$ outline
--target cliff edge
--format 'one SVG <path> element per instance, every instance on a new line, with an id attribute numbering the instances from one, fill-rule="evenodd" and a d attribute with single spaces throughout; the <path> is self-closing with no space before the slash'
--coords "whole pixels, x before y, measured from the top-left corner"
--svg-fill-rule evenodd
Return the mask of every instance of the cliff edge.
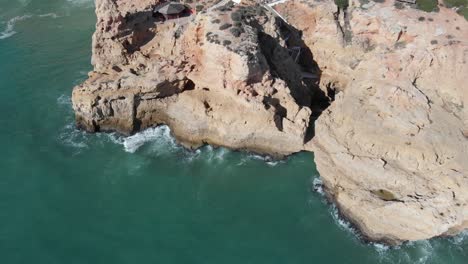
<path id="1" fill-rule="evenodd" d="M 285 24 L 276 16 L 254 1 L 236 5 L 230 1 L 216 6 L 208 1 L 200 8 L 200 2 L 195 6 L 185 5 L 190 13 L 180 17 L 160 20 L 153 12 L 159 1 L 137 1 L 133 4 L 117 0 L 100 0 L 96 2 L 97 25 L 93 40 L 93 59 L 94 71 L 89 74 L 89 79 L 73 90 L 73 103 L 78 126 L 88 131 L 117 131 L 127 135 L 155 125 L 165 124 L 169 126 L 174 136 L 185 146 L 195 148 L 205 144 L 209 144 L 247 150 L 279 157 L 307 149 L 308 134 L 314 99 L 320 92 L 316 80 L 303 80 L 301 73 L 305 66 L 314 72 L 316 67 L 308 61 L 297 61 L 291 56 L 289 47 L 306 48 L 297 30 Z"/>
<path id="2" fill-rule="evenodd" d="M 366 238 L 398 245 L 401 241 L 425 239 L 437 236 L 455 234 L 468 227 L 468 139 L 466 133 L 468 116 L 466 112 L 468 60 L 468 22 L 453 10 L 441 6 L 438 12 L 426 13 L 394 1 L 387 1 L 383 3 L 352 1 L 343 9 L 330 2 L 308 1 L 289 1 L 276 7 L 291 24 L 303 31 L 305 41 L 322 71 L 321 87 L 326 87 L 334 96 L 334 100 L 315 123 L 315 136 L 312 141 L 316 164 L 328 195 L 337 205 L 343 215 L 359 228 Z"/>
<path id="3" fill-rule="evenodd" d="M 274 6 L 255 1 L 199 1 L 185 4 L 181 14 L 164 16 L 154 11 L 162 4 L 156 0 L 96 0 L 97 25 L 93 40 L 93 70 L 85 82 L 74 88 L 72 99 L 78 127 L 90 132 L 110 131 L 131 134 L 149 127 L 166 124 L 179 142 L 189 148 L 210 144 L 280 157 L 301 151 L 312 151 L 328 197 L 336 203 L 341 213 L 357 227 L 367 239 L 393 244 L 458 233 L 468 227 L 468 115 L 465 107 L 467 98 L 468 22 L 451 9 L 441 7 L 438 13 L 426 13 L 391 0 L 380 3 L 353 0 L 344 6 L 338 6 L 332 1 L 281 1 Z"/>

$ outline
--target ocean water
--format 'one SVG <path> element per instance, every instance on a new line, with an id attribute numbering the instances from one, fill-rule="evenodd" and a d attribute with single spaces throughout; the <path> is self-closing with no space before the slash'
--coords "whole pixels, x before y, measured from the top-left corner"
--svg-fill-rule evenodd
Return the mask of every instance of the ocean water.
<path id="1" fill-rule="evenodd" d="M 167 127 L 154 128 L 127 138 L 114 134 L 87 134 L 74 129 L 70 97 L 72 87 L 85 79 L 90 67 L 90 43 L 95 21 L 93 2 L 88 0 L 0 0 L 0 263 L 92 264 L 97 263 L 223 263 L 227 264 L 320 263 L 468 263 L 468 234 L 406 244 L 396 248 L 364 243 L 350 225 L 338 216 L 336 209 L 325 201 L 312 154 L 304 153 L 293 156 L 284 161 L 274 161 L 267 158 L 207 146 L 195 152 L 185 151 L 174 142 Z"/>

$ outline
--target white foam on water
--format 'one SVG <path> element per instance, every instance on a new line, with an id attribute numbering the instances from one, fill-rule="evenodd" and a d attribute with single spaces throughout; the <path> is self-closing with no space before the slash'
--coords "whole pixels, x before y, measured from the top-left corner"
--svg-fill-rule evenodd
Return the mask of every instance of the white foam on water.
<path id="1" fill-rule="evenodd" d="M 361 237 L 359 233 L 353 228 L 350 222 L 340 216 L 339 212 L 336 206 L 333 204 L 331 207 L 330 213 L 331 213 L 333 219 L 338 225 L 341 229 L 348 232 L 352 234 L 356 237 L 359 238 Z"/>
<path id="2" fill-rule="evenodd" d="M 33 0 L 18 0 L 19 3 L 21 3 L 21 5 L 26 6 Z"/>
<path id="3" fill-rule="evenodd" d="M 6 22 L 6 26 L 4 30 L 0 33 L 0 40 L 9 38 L 10 37 L 16 34 L 15 27 L 17 23 L 34 17 L 45 18 L 50 18 L 55 19 L 61 17 L 55 13 L 47 13 L 45 14 L 40 14 L 36 15 L 26 14 L 21 16 L 17 16 L 12 18 L 8 21 Z"/>
<path id="4" fill-rule="evenodd" d="M 427 263 L 428 260 L 430 260 L 435 251 L 430 241 L 428 240 L 423 240 L 421 241 L 411 242 L 407 245 L 415 249 L 414 256 L 410 256 L 410 260 L 414 261 L 412 262 L 414 263 L 423 264 Z"/>
<path id="5" fill-rule="evenodd" d="M 286 161 L 282 160 L 276 160 L 271 157 L 267 155 L 265 156 L 254 154 L 249 154 L 247 157 L 250 159 L 255 160 L 259 160 L 264 161 L 267 165 L 271 166 L 275 166 L 281 163 L 283 163 Z"/>
<path id="6" fill-rule="evenodd" d="M 43 18 L 51 18 L 55 19 L 61 17 L 55 13 L 48 13 L 46 14 L 42 14 L 38 15 L 38 17 Z"/>
<path id="7" fill-rule="evenodd" d="M 18 22 L 23 21 L 27 19 L 32 17 L 32 15 L 24 15 L 22 16 L 18 16 L 13 18 L 8 21 L 5 29 L 3 30 L 5 31 L 0 32 L 0 40 L 9 38 L 17 33 L 14 29 L 15 26 Z"/>
<path id="8" fill-rule="evenodd" d="M 151 142 L 156 142 L 162 147 L 175 147 L 175 142 L 170 134 L 170 130 L 168 126 L 157 126 L 159 127 L 150 128 L 131 136 L 123 138 L 123 144 L 125 151 L 130 153 L 134 153 L 141 147 L 146 143 Z"/>
<path id="9" fill-rule="evenodd" d="M 116 135 L 111 136 L 110 139 L 117 144 L 123 145 L 126 152 L 133 153 L 137 152 L 141 147 L 147 144 L 151 145 L 149 151 L 157 155 L 171 153 L 177 153 L 181 155 L 184 162 L 191 162 L 199 160 L 215 165 L 224 162 L 228 155 L 233 154 L 229 149 L 222 147 L 214 147 L 210 145 L 207 145 L 192 151 L 184 148 L 176 142 L 176 140 L 172 137 L 170 128 L 165 125 L 147 129 L 128 137 L 123 137 Z M 285 161 L 279 161 L 273 160 L 272 157 L 249 154 L 242 157 L 240 162 L 235 165 L 241 166 L 252 159 L 261 160 L 271 167 Z"/>
<path id="10" fill-rule="evenodd" d="M 451 242 L 456 245 L 460 245 L 467 241 L 468 237 L 468 230 L 466 230 L 455 236 L 450 239 Z"/>
<path id="11" fill-rule="evenodd" d="M 315 191 L 321 195 L 323 196 L 325 194 L 323 188 L 323 184 L 322 179 L 318 176 L 313 178 L 312 183 L 314 191 Z"/>
<path id="12" fill-rule="evenodd" d="M 94 0 L 65 0 L 72 5 L 80 7 L 93 7 L 94 5 Z"/>
<path id="13" fill-rule="evenodd" d="M 390 248 L 390 246 L 384 244 L 378 243 L 371 243 L 371 244 L 379 254 L 383 254 L 387 252 Z"/>
<path id="14" fill-rule="evenodd" d="M 68 95 L 63 94 L 61 95 L 57 98 L 57 103 L 58 105 L 69 106 L 71 107 L 72 103 L 71 101 L 71 97 Z"/>
<path id="15" fill-rule="evenodd" d="M 69 124 L 65 126 L 63 130 L 59 135 L 58 139 L 66 146 L 72 147 L 77 149 L 78 151 L 81 149 L 88 148 L 88 144 L 86 142 L 86 136 L 85 132 L 77 130 L 74 125 L 75 124 Z"/>

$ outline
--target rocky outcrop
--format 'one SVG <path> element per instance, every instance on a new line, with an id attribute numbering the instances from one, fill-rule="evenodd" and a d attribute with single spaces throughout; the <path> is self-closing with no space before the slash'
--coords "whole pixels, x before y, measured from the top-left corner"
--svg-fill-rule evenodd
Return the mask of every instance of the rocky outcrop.
<path id="1" fill-rule="evenodd" d="M 322 71 L 321 87 L 332 92 L 335 100 L 329 108 L 325 110 L 316 123 L 313 144 L 316 163 L 329 197 L 337 204 L 342 214 L 358 227 L 368 239 L 396 244 L 409 240 L 427 239 L 436 236 L 454 234 L 468 227 L 468 139 L 466 135 L 466 114 L 468 58 L 468 23 L 452 10 L 443 8 L 437 13 L 426 13 L 410 8 L 396 9 L 392 1 L 362 5 L 359 1 L 352 1 L 346 10 L 340 10 L 332 3 L 308 1 L 289 1 L 276 7 L 290 23 L 304 32 L 305 39 Z"/>
<path id="2" fill-rule="evenodd" d="M 123 5 L 125 1 L 101 0 L 96 2 L 97 25 L 93 40 L 93 59 L 94 71 L 90 73 L 88 80 L 73 90 L 73 102 L 78 126 L 88 131 L 115 131 L 128 134 L 156 125 L 167 124 L 176 138 L 185 146 L 192 147 L 209 144 L 279 156 L 283 156 L 306 149 L 314 90 L 318 90 L 316 83 L 302 80 L 300 62 L 296 63 L 289 53 L 288 46 L 292 45 L 305 48 L 297 30 L 284 24 L 275 16 L 254 2 L 235 6 L 231 4 L 206 12 L 158 23 L 151 10 L 157 1 L 137 1 L 138 5 Z"/>
<path id="3" fill-rule="evenodd" d="M 97 23 L 93 41 L 93 70 L 85 82 L 74 88 L 72 100 L 78 126 L 90 132 L 113 131 L 130 134 L 152 126 L 167 124 L 180 143 L 192 148 L 209 144 L 273 155 L 282 156 L 305 150 L 314 151 L 316 163 L 328 195 L 337 205 L 343 215 L 358 227 L 369 240 L 398 244 L 404 241 L 454 234 L 468 227 L 468 116 L 465 106 L 468 94 L 466 89 L 468 24 L 452 10 L 441 7 L 439 13 L 426 13 L 399 5 L 395 7 L 392 0 L 382 3 L 351 1 L 349 5 L 339 8 L 331 1 L 286 1 L 274 7 L 290 24 L 285 23 L 271 10 L 249 0 L 237 5 L 230 3 L 210 8 L 216 1 L 198 1 L 194 9 L 199 9 L 197 14 L 160 23 L 151 11 L 158 0 L 96 0 Z"/>

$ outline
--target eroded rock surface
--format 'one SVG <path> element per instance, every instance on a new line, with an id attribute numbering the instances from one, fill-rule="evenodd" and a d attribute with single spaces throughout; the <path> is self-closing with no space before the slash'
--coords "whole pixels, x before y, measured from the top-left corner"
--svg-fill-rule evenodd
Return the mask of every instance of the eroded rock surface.
<path id="1" fill-rule="evenodd" d="M 284 23 L 270 9 L 261 7 L 256 1 L 244 1 L 239 5 L 231 4 L 210 8 L 216 1 L 203 1 L 203 11 L 193 15 L 160 23 L 151 13 L 158 0 L 96 0 L 97 23 L 93 41 L 93 70 L 89 75 L 89 79 L 73 90 L 73 102 L 78 126 L 90 132 L 113 131 L 130 134 L 152 126 L 168 124 L 178 141 L 189 147 L 197 147 L 205 143 L 279 156 L 305 150 L 314 151 L 316 163 L 328 195 L 338 206 L 343 215 L 356 225 L 368 239 L 396 244 L 409 240 L 427 239 L 435 236 L 455 234 L 468 227 L 468 122 L 466 106 L 467 95 L 468 24 L 452 10 L 441 7 L 439 13 L 428 13 L 408 8 L 396 8 L 392 0 L 381 3 L 352 1 L 345 10 L 337 8 L 333 1 L 287 1 L 274 7 L 291 25 Z M 299 47 L 302 55 L 296 57 Z"/>
<path id="2" fill-rule="evenodd" d="M 313 140 L 315 161 L 329 196 L 336 202 L 342 213 L 356 225 L 368 239 L 396 244 L 408 240 L 428 239 L 435 236 L 454 234 L 468 227 L 468 140 L 466 136 L 467 120 L 466 110 L 468 71 L 468 22 L 452 10 L 443 8 L 437 13 L 426 13 L 410 8 L 396 9 L 392 0 L 381 4 L 373 3 L 362 7 L 360 1 L 352 1 L 347 10 L 339 10 L 331 2 L 289 1 L 276 7 L 292 25 L 304 31 L 304 37 L 322 71 L 321 86 L 336 93 L 334 102 L 318 119 Z"/>
<path id="3" fill-rule="evenodd" d="M 127 135 L 155 125 L 165 124 L 169 125 L 175 137 L 183 144 L 190 147 L 197 147 L 206 143 L 279 156 L 286 155 L 306 149 L 307 137 L 315 90 L 321 92 L 314 81 L 302 80 L 301 62 L 295 63 L 287 48 L 292 45 L 305 48 L 297 30 L 282 24 L 281 20 L 253 1 L 238 5 L 229 4 L 221 7 L 203 11 L 191 16 L 159 22 L 153 17 L 152 9 L 158 1 L 137 1 L 133 4 L 116 0 L 100 0 L 96 2 L 97 25 L 93 40 L 93 60 L 94 70 L 87 81 L 73 90 L 73 102 L 78 126 L 92 132 L 116 130 Z"/>

